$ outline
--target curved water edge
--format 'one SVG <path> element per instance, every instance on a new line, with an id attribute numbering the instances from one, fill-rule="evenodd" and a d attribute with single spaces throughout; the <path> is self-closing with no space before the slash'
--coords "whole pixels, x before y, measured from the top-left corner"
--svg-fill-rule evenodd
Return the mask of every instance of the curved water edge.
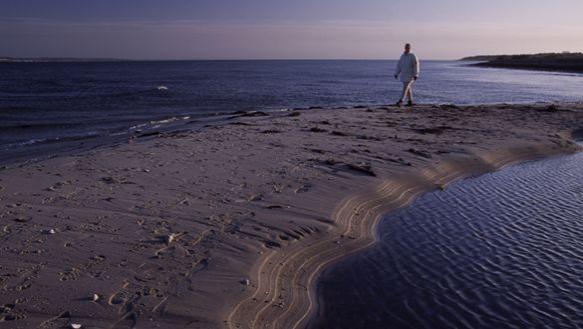
<path id="1" fill-rule="evenodd" d="M 577 328 L 583 325 L 582 313 L 583 301 L 581 274 L 581 214 L 580 205 L 582 186 L 579 179 L 583 153 L 524 164 L 456 184 L 446 191 L 427 194 L 416 201 L 414 206 L 389 214 L 379 226 L 380 241 L 371 248 L 328 269 L 319 286 L 323 303 L 318 319 L 312 323 L 311 328 L 403 328 L 523 328 L 538 327 Z"/>
<path id="2" fill-rule="evenodd" d="M 251 280 L 257 283 L 253 293 L 234 307 L 227 320 L 229 328 L 302 328 L 307 326 L 315 314 L 317 302 L 316 289 L 316 279 L 322 270 L 355 253 L 364 250 L 376 242 L 376 225 L 384 214 L 407 205 L 420 195 L 444 186 L 458 180 L 496 170 L 508 165 L 555 155 L 575 152 L 581 148 L 572 143 L 558 148 L 554 145 L 525 145 L 492 152 L 451 157 L 436 167 L 426 168 L 415 173 L 384 181 L 377 185 L 352 196 L 341 202 L 332 216 L 337 229 L 306 239 L 284 250 L 264 255 L 255 267 Z"/>

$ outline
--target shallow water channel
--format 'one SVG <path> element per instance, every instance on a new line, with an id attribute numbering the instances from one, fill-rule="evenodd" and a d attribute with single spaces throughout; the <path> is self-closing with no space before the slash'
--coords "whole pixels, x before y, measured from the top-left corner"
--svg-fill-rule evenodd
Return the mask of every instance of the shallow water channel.
<path id="1" fill-rule="evenodd" d="M 378 231 L 380 241 L 372 248 L 348 259 L 325 272 L 318 286 L 320 305 L 318 318 L 310 328 L 583 328 L 583 153 L 516 165 L 497 172 L 453 184 L 447 190 L 430 193 L 418 199 L 409 207 L 383 218 Z"/>

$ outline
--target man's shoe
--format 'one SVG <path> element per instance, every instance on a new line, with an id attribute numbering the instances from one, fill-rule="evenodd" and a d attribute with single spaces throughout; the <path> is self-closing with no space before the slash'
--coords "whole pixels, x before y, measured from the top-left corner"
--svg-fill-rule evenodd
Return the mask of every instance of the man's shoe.
<path id="1" fill-rule="evenodd" d="M 412 101 L 408 101 L 406 105 L 407 107 L 411 107 L 415 105 Z"/>
<path id="2" fill-rule="evenodd" d="M 399 102 L 395 103 L 396 108 L 397 107 L 401 107 L 403 103 L 402 101 L 397 101 Z"/>

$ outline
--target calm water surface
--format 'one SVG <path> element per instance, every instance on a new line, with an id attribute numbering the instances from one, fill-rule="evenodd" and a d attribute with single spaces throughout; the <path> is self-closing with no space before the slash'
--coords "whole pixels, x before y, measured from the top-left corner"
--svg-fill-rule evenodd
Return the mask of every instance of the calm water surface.
<path id="1" fill-rule="evenodd" d="M 276 110 L 287 108 L 319 106 L 334 107 L 362 104 L 373 105 L 393 103 L 399 95 L 401 85 L 392 78 L 395 61 L 186 61 L 163 62 L 28 63 L 0 63 L 0 161 L 17 153 L 25 153 L 44 148 L 50 150 L 69 141 L 92 140 L 170 124 L 176 125 L 216 114 L 241 110 Z M 583 74 L 541 72 L 468 67 L 467 63 L 448 61 L 422 61 L 422 77 L 416 85 L 417 102 L 470 104 L 495 103 L 520 103 L 562 101 L 583 101 Z"/>
<path id="2" fill-rule="evenodd" d="M 345 261 L 325 274 L 319 288 L 323 302 L 319 322 L 313 328 L 481 328 L 583 328 L 583 153 L 515 166 L 495 173 L 457 183 L 443 192 L 435 192 L 420 198 L 411 206 L 385 218 L 379 228 L 380 242 L 373 249 Z"/>

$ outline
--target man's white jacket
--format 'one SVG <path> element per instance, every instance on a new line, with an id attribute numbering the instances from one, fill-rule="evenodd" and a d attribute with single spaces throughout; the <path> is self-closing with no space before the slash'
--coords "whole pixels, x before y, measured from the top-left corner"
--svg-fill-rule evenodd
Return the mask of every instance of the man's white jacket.
<path id="1" fill-rule="evenodd" d="M 400 80 L 403 82 L 407 82 L 411 81 L 414 77 L 418 77 L 420 72 L 420 67 L 418 59 L 415 54 L 411 53 L 403 53 L 398 62 L 395 73 L 396 77 L 400 75 Z"/>

